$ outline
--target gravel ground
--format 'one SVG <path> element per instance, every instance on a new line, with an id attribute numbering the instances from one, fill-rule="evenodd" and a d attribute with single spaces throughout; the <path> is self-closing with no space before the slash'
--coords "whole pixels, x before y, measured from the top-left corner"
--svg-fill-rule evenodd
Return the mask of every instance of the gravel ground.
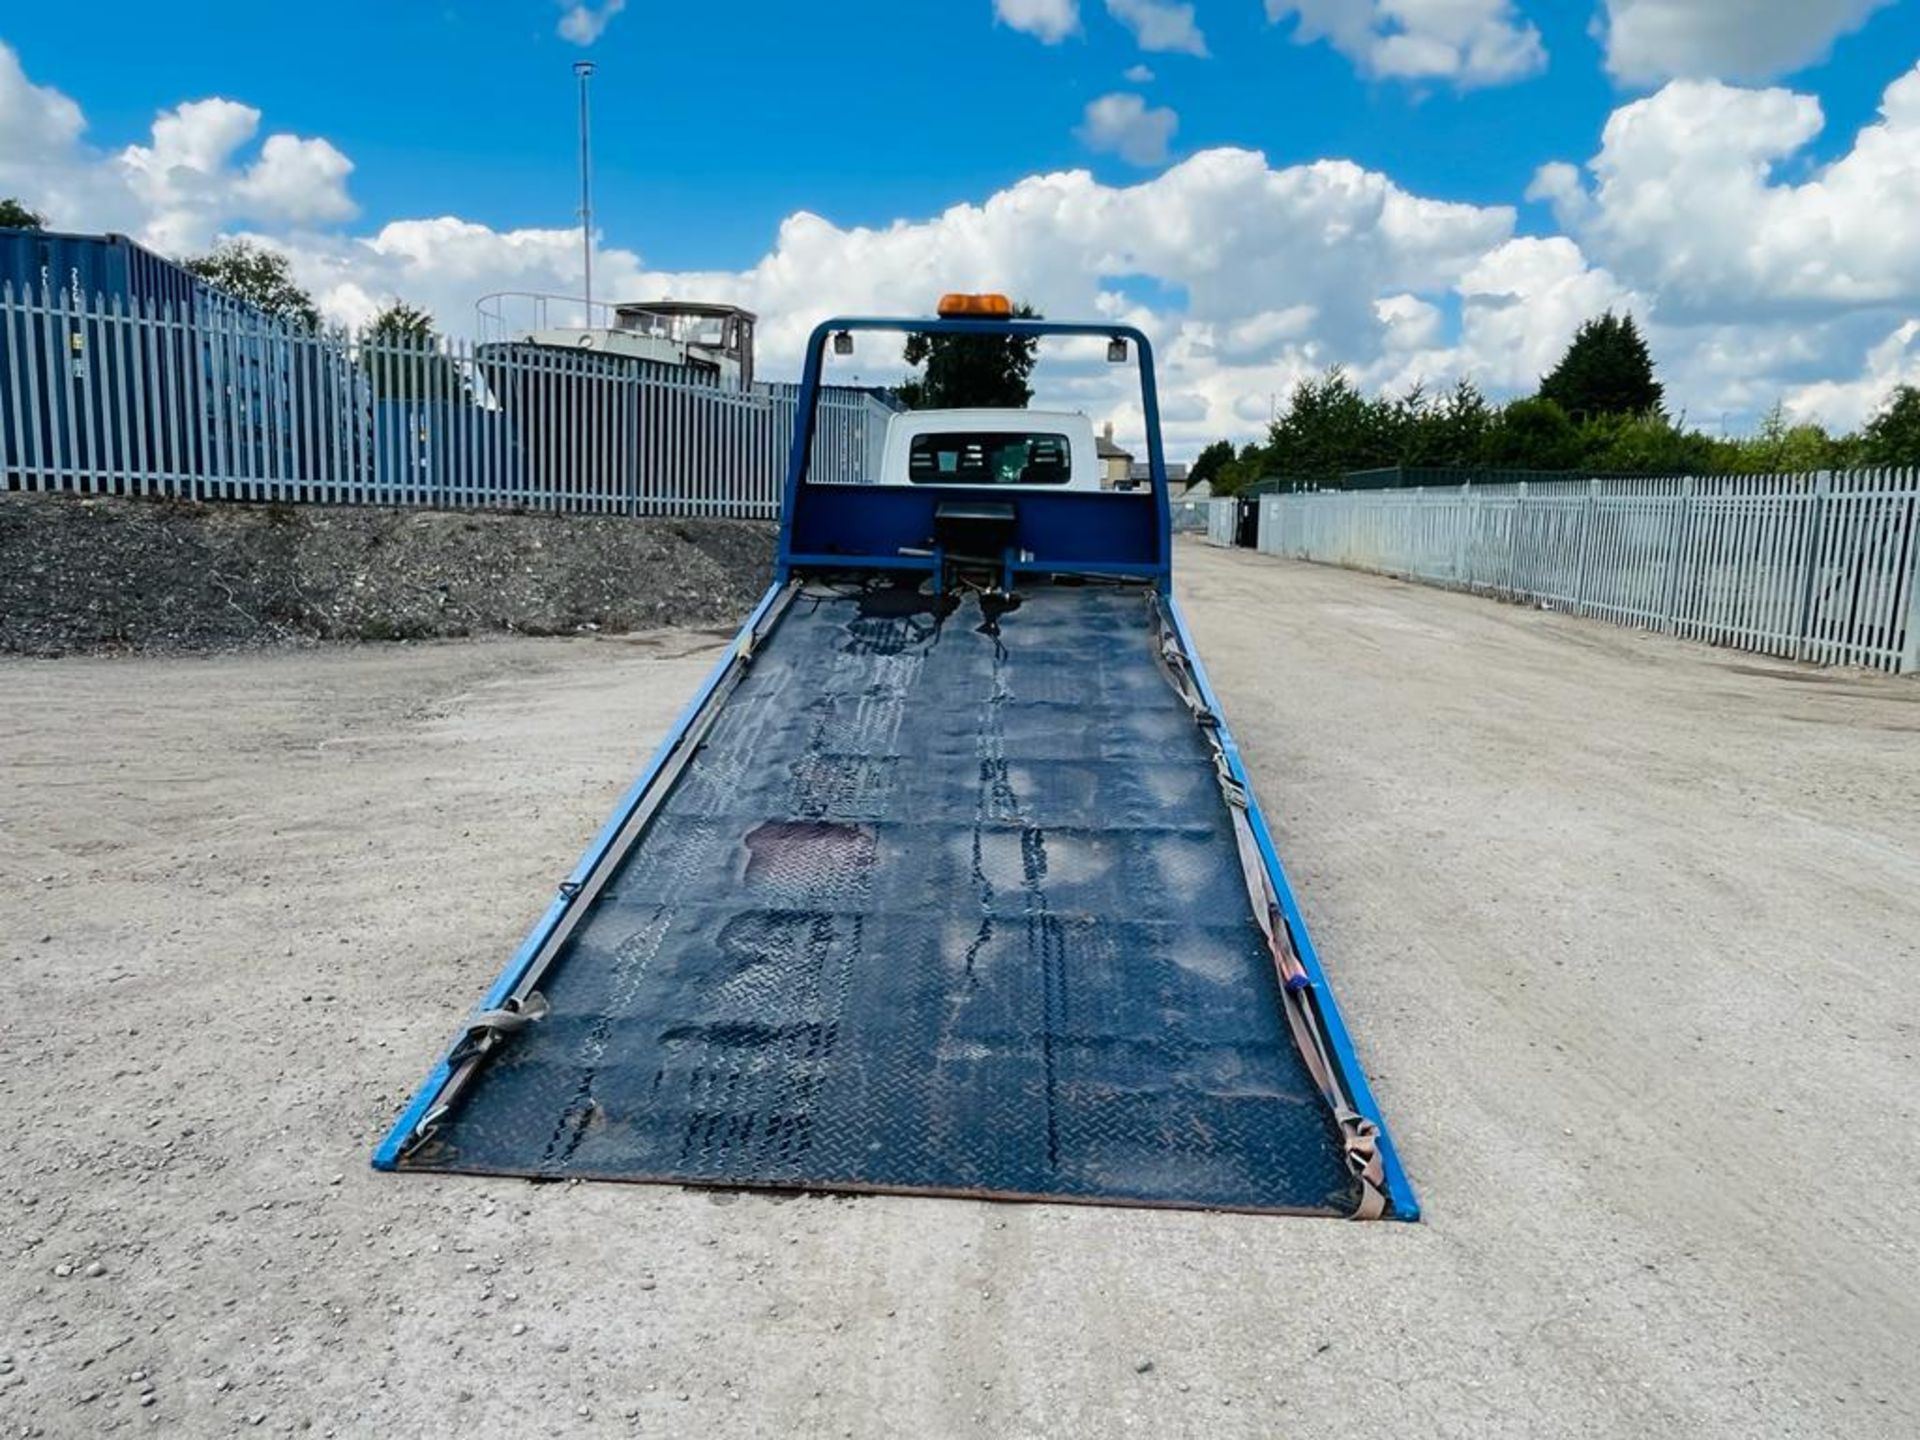
<path id="1" fill-rule="evenodd" d="M 547 635 L 717 623 L 737 618 L 765 589 L 773 558 L 773 528 L 765 523 L 588 516 L 168 501 L 0 493 L 0 653 L 54 656 L 100 651 L 205 652 L 318 640 L 383 640 L 461 637 L 492 632 Z"/>
<path id="2" fill-rule="evenodd" d="M 0 660 L 0 1107 L 14 1125 L 0 1201 L 0 1433 L 1008 1436 L 1901 1436 L 1920 1434 L 1916 1015 L 1920 1017 L 1920 685 L 1797 668 L 1378 579 L 1182 545 L 1184 597 L 1429 1218 L 1418 1227 L 890 1198 L 838 1199 L 375 1175 L 368 1152 L 723 643 L 718 633 L 343 647 L 186 659 Z"/>

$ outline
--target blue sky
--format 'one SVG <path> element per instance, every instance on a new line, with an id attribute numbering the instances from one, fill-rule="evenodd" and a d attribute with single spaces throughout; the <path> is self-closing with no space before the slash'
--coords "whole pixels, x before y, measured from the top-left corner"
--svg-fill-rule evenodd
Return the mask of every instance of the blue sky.
<path id="1" fill-rule="evenodd" d="M 566 288 L 564 232 L 576 222 L 572 61 L 595 60 L 596 221 L 609 284 L 735 296 L 770 311 L 771 361 L 811 322 L 813 298 L 860 301 L 989 280 L 1060 305 L 1138 307 L 1205 399 L 1192 431 L 1245 430 L 1271 390 L 1334 360 L 1383 386 L 1469 375 L 1499 394 L 1518 390 L 1588 306 L 1617 303 L 1644 315 L 1672 384 L 1694 411 L 1751 417 L 1776 398 L 1835 424 L 1853 423 L 1893 379 L 1920 372 L 1916 266 L 1884 250 L 1920 251 L 1920 202 L 1873 206 L 1905 183 L 1896 152 L 1920 141 L 1881 107 L 1920 58 L 1920 0 L 1805 0 L 1753 8 L 1737 0 L 964 0 L 689 6 L 630 0 L 597 17 L 545 0 L 307 7 L 95 1 L 80 45 L 71 13 L 34 5 L 1 17 L 0 191 L 26 194 L 73 228 L 121 228 L 173 250 L 244 232 L 283 246 L 340 319 L 403 291 L 457 325 L 483 287 Z M 1823 228 L 1859 248 L 1800 253 Z M 1659 187 L 1693 167 L 1701 181 L 1671 196 Z M 1863 236 L 1872 207 L 1897 246 Z M 1878 124 L 1889 138 L 1862 157 L 1861 130 Z M 1700 194 L 1752 171 L 1709 210 Z M 1076 172 L 1080 186 L 1048 189 L 1033 178 Z"/>
<path id="2" fill-rule="evenodd" d="M 74 47 L 71 13 L 31 5 L 0 24 L 33 76 L 78 98 L 100 138 L 137 139 L 158 111 L 197 95 L 232 95 L 264 110 L 277 128 L 325 136 L 355 159 L 354 194 L 370 218 L 451 211 L 497 226 L 571 223 L 575 201 L 572 61 L 594 59 L 598 210 L 605 235 L 675 270 L 750 264 L 784 215 L 806 207 L 844 224 L 879 224 L 986 195 L 1034 171 L 1084 166 L 1117 183 L 1137 173 L 1117 156 L 1092 154 L 1073 133 L 1089 100 L 1129 88 L 1179 112 L 1176 154 L 1221 144 L 1260 148 L 1276 165 L 1337 155 L 1386 172 L 1418 193 L 1491 204 L 1512 202 L 1542 162 L 1589 155 L 1623 90 L 1606 76 L 1588 8 L 1574 2 L 1529 7 L 1551 58 L 1545 71 L 1515 86 L 1468 91 L 1365 80 L 1331 46 L 1294 44 L 1289 24 L 1270 24 L 1257 1 L 1198 6 L 1211 55 L 1145 54 L 1122 23 L 1092 11 L 1078 36 L 1050 47 L 993 20 L 988 3 L 843 0 L 829 9 L 773 3 L 742 8 L 635 2 L 584 50 L 556 33 L 557 7 L 540 3 L 332 4 L 323 26 L 304 7 L 227 3 L 183 7 L 95 0 L 88 44 Z M 1783 76 L 1821 96 L 1833 123 L 1830 146 L 1870 116 L 1882 89 L 1920 56 L 1920 7 L 1883 9 L 1821 61 Z M 1123 74 L 1145 62 L 1153 81 L 1129 87 Z"/>

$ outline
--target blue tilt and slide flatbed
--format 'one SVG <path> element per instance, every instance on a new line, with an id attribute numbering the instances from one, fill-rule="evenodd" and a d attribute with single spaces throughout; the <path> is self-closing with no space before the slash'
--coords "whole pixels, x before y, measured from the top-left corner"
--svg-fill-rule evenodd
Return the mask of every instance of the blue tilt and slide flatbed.
<path id="1" fill-rule="evenodd" d="M 1412 1219 L 1417 1205 L 1367 1085 L 1228 729 L 1172 595 L 1169 513 L 1150 344 L 1129 326 L 963 318 L 829 320 L 811 336 L 788 478 L 776 578 L 737 639 L 380 1148 L 379 1168 L 814 1190 L 910 1193 Z M 1137 352 L 1153 486 L 1135 494 L 809 483 L 811 428 L 827 344 L 858 329 L 989 336 L 1097 336 Z"/>

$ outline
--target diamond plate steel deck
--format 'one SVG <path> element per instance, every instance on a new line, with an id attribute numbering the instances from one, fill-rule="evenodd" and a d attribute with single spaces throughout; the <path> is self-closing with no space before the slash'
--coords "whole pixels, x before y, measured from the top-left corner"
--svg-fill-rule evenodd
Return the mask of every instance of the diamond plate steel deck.
<path id="1" fill-rule="evenodd" d="M 1011 612 L 984 612 L 972 597 L 944 616 L 918 591 L 799 596 L 720 713 L 705 742 L 540 982 L 551 1013 L 510 1037 L 427 1142 L 397 1168 L 823 1189 L 905 1191 L 1346 1214 L 1358 1200 L 1333 1121 L 1287 1033 L 1271 958 L 1253 920 L 1209 746 L 1156 660 L 1154 627 L 1144 589 L 1039 587 Z"/>

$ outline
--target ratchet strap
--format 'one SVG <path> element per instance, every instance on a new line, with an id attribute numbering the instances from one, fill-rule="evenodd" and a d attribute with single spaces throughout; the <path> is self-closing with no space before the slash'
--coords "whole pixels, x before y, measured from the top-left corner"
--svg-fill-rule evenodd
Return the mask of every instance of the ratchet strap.
<path id="1" fill-rule="evenodd" d="M 1234 774 L 1219 736 L 1219 718 L 1207 703 L 1175 635 L 1160 616 L 1160 655 L 1176 689 L 1207 736 L 1214 758 L 1216 775 L 1232 820 L 1237 854 L 1253 910 L 1280 980 L 1283 1010 L 1301 1058 L 1330 1108 L 1339 1129 L 1345 1165 L 1360 1187 L 1360 1201 L 1350 1218 L 1360 1220 L 1382 1219 L 1386 1211 L 1385 1174 L 1378 1124 L 1354 1110 L 1327 1047 L 1313 980 L 1303 965 L 1253 831 L 1248 788 Z"/>

